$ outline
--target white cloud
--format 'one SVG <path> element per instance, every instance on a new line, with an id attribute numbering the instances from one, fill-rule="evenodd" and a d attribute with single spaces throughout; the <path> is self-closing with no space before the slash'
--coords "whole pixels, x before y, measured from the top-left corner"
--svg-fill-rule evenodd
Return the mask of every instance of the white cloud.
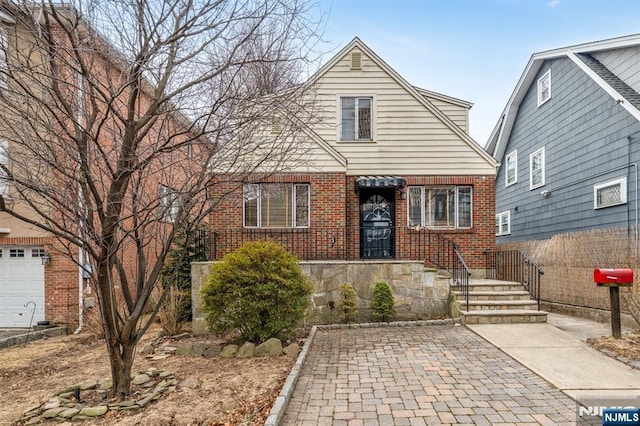
<path id="1" fill-rule="evenodd" d="M 552 7 L 550 8 L 554 8 L 559 4 L 560 0 L 553 0 L 548 3 L 547 2 L 547 6 Z"/>

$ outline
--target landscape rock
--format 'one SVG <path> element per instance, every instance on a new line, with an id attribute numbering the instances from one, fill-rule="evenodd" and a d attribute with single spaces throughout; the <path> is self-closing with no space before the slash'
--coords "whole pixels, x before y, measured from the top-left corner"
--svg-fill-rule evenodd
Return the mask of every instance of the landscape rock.
<path id="1" fill-rule="evenodd" d="M 203 355 L 206 358 L 212 358 L 217 356 L 221 354 L 222 349 L 222 345 L 212 345 L 207 348 Z"/>
<path id="2" fill-rule="evenodd" d="M 238 345 L 237 345 L 231 344 L 233 345 L 228 345 L 224 347 L 220 354 L 221 357 L 230 358 L 235 357 L 239 349 Z"/>
<path id="3" fill-rule="evenodd" d="M 293 343 L 283 348 L 282 352 L 286 355 L 294 358 L 297 357 L 300 351 L 301 350 L 299 345 L 295 343 Z"/>
<path id="4" fill-rule="evenodd" d="M 108 406 L 104 405 L 99 406 L 91 407 L 86 407 L 81 410 L 80 409 L 79 415 L 83 416 L 92 417 L 96 417 L 104 415 L 108 410 Z"/>
<path id="5" fill-rule="evenodd" d="M 282 344 L 280 340 L 276 338 L 271 338 L 266 341 L 255 348 L 255 356 L 259 357 L 264 356 L 276 356 L 281 355 L 283 351 Z"/>
<path id="6" fill-rule="evenodd" d="M 73 417 L 80 412 L 80 410 L 76 408 L 69 408 L 64 411 L 58 414 L 58 416 L 62 418 L 69 419 Z"/>
<path id="7" fill-rule="evenodd" d="M 253 357 L 255 354 L 256 345 L 254 343 L 250 342 L 246 342 L 239 348 L 236 357 L 241 358 Z"/>
<path id="8" fill-rule="evenodd" d="M 174 340 L 181 340 L 190 337 L 190 334 L 186 332 L 184 333 L 180 333 L 182 334 L 175 335 L 171 337 Z"/>
<path id="9" fill-rule="evenodd" d="M 110 379 L 104 379 L 99 382 L 99 389 L 102 390 L 107 390 L 111 389 L 112 385 L 112 380 Z"/>
<path id="10" fill-rule="evenodd" d="M 149 344 L 148 344 L 146 345 L 145 345 L 141 352 L 142 355 L 149 355 L 154 353 L 155 349 L 153 345 Z"/>
<path id="11" fill-rule="evenodd" d="M 58 416 L 58 414 L 68 409 L 65 407 L 59 407 L 57 408 L 52 408 L 45 411 L 42 415 L 42 417 L 46 419 L 50 418 L 54 418 Z"/>
<path id="12" fill-rule="evenodd" d="M 149 381 L 150 379 L 150 377 L 146 374 L 137 374 L 133 379 L 131 383 L 135 385 L 141 385 Z"/>

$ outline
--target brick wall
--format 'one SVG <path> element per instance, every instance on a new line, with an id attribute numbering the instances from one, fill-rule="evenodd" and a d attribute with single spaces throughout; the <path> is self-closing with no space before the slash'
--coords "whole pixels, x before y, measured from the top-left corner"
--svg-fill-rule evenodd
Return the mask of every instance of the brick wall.
<path id="1" fill-rule="evenodd" d="M 236 230 L 231 234 L 222 232 L 217 235 L 216 247 L 225 247 L 224 253 L 216 252 L 217 258 L 233 249 L 243 241 L 249 239 L 261 239 L 270 236 L 285 245 L 303 251 L 304 241 L 313 238 L 314 250 L 321 246 L 330 248 L 329 255 L 338 255 L 342 259 L 360 259 L 359 237 L 360 215 L 359 209 L 360 195 L 355 189 L 355 177 L 339 173 L 313 174 L 281 174 L 266 176 L 253 176 L 245 181 L 253 183 L 309 183 L 311 187 L 311 229 L 286 232 L 279 230 L 259 230 L 243 229 L 242 216 L 242 181 L 220 175 L 213 180 L 209 196 L 214 208 L 209 221 L 215 229 Z M 459 176 L 451 177 L 429 176 L 411 176 L 406 178 L 408 185 L 468 185 L 473 187 L 473 228 L 462 230 L 438 230 L 437 232 L 457 244 L 465 261 L 471 269 L 478 270 L 484 268 L 484 251 L 495 249 L 494 221 L 495 209 L 495 176 Z M 406 259 L 415 258 L 415 253 L 424 253 L 425 241 L 416 239 L 416 231 L 407 230 L 407 200 L 402 190 L 394 189 L 395 196 L 396 257 Z M 337 239 L 330 234 L 318 234 L 318 228 L 345 230 Z"/>

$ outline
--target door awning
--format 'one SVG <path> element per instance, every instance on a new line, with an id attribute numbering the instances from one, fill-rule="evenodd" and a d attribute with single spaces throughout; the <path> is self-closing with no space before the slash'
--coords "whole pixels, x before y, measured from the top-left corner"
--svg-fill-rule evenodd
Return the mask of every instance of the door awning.
<path id="1" fill-rule="evenodd" d="M 400 177 L 394 176 L 358 176 L 356 179 L 356 191 L 365 188 L 403 188 L 406 184 L 406 180 Z"/>

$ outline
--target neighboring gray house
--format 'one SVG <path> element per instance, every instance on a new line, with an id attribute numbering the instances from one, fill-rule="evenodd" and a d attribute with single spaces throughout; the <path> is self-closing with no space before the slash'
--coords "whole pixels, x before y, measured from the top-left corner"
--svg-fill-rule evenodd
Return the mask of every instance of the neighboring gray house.
<path id="1" fill-rule="evenodd" d="M 568 268 L 583 268 L 582 283 L 561 297 L 548 290 L 554 284 L 547 284 L 547 300 L 556 302 L 606 308 L 606 302 L 591 302 L 587 293 L 593 293 L 592 283 L 584 283 L 593 267 L 618 266 L 635 266 L 638 244 L 638 166 L 640 162 L 640 34 L 565 47 L 533 54 L 516 86 L 487 143 L 486 150 L 500 162 L 496 179 L 496 235 L 498 247 L 522 249 L 536 261 L 547 266 L 544 277 L 548 283 L 547 270 L 562 266 L 567 274 L 573 274 Z"/>

